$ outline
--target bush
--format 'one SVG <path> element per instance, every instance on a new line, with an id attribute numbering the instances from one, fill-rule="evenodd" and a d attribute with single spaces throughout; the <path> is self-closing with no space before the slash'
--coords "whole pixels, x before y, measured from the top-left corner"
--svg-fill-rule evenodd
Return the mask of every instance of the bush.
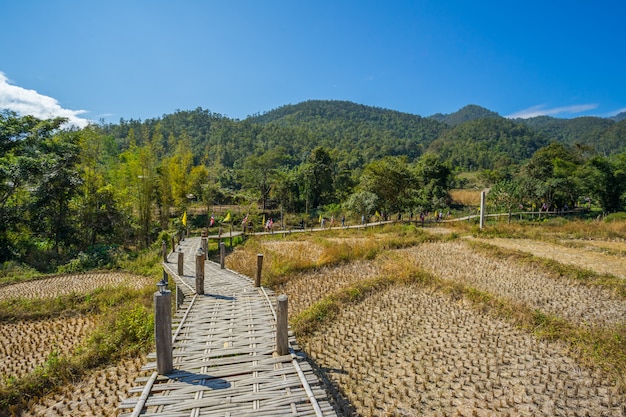
<path id="1" fill-rule="evenodd" d="M 116 261 L 116 247 L 107 245 L 96 245 L 88 248 L 86 252 L 79 252 L 77 256 L 65 264 L 58 267 L 57 270 L 58 273 L 73 273 L 96 269 L 104 269 L 113 267 Z"/>
<path id="2" fill-rule="evenodd" d="M 604 217 L 604 221 L 607 222 L 626 221 L 626 212 L 617 212 L 615 213 L 611 213 Z"/>

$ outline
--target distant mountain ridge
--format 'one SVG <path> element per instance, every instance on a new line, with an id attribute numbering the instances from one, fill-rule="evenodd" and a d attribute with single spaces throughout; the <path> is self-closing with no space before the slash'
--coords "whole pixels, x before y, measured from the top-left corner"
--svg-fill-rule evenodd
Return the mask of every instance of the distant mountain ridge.
<path id="1" fill-rule="evenodd" d="M 437 113 L 428 117 L 454 127 L 466 122 L 479 119 L 490 118 L 500 119 L 504 118 L 497 113 L 480 106 L 472 104 L 470 104 L 451 114 L 445 114 Z"/>
<path id="2" fill-rule="evenodd" d="M 621 112 L 615 116 L 611 117 L 611 119 L 617 122 L 618 122 L 622 121 L 626 119 L 626 111 L 622 112 Z"/>
<path id="3" fill-rule="evenodd" d="M 455 168 L 469 170 L 498 169 L 524 163 L 537 150 L 555 141 L 593 153 L 607 156 L 626 151 L 626 118 L 616 122 L 613 118 L 583 117 L 565 119 L 543 116 L 526 119 L 510 119 L 477 105 L 469 105 L 451 114 L 439 114 L 427 117 L 345 101 L 331 100 L 310 100 L 296 104 L 289 104 L 262 114 L 251 116 L 243 120 L 235 120 L 200 108 L 190 111 L 179 111 L 156 119 L 123 121 L 118 125 L 109 125 L 104 128 L 123 148 L 129 146 L 130 138 L 140 145 L 159 137 L 165 153 L 169 152 L 168 137 L 188 136 L 195 160 L 230 169 L 244 166 L 248 157 L 261 155 L 275 149 L 281 149 L 292 167 L 304 162 L 316 147 L 322 147 L 341 163 L 341 170 L 356 172 L 370 162 L 389 156 L 403 156 L 412 161 L 427 153 L 435 154 Z"/>

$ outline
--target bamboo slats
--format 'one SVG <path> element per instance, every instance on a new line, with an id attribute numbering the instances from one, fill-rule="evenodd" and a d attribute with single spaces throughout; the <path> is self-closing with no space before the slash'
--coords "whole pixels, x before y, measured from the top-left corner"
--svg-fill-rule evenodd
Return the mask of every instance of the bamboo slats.
<path id="1" fill-rule="evenodd" d="M 252 280 L 210 262 L 205 262 L 204 294 L 195 296 L 195 254 L 201 243 L 200 238 L 188 238 L 178 247 L 184 254 L 183 277 L 177 274 L 177 253 L 170 253 L 164 266 L 169 275 L 177 280 L 178 287 L 187 297 L 173 318 L 173 351 L 174 371 L 167 375 L 136 380 L 137 386 L 130 390 L 129 395 L 120 405 L 120 416 L 307 416 L 337 416 L 321 383 L 306 360 L 292 352 L 282 356 L 276 355 L 276 321 L 273 309 L 277 300 L 274 294 L 263 288 L 255 288 Z M 156 362 L 150 362 L 144 367 L 148 370 L 156 370 Z M 290 337 L 290 345 L 296 342 Z"/>

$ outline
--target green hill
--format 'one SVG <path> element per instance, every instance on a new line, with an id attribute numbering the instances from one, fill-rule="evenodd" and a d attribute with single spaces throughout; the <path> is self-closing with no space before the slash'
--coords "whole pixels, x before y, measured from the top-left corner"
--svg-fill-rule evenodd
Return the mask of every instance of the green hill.
<path id="1" fill-rule="evenodd" d="M 429 117 L 430 118 L 454 127 L 466 122 L 480 119 L 491 118 L 499 119 L 503 117 L 497 113 L 477 105 L 472 104 L 464 107 L 456 112 L 449 114 L 444 114 L 438 113 Z"/>

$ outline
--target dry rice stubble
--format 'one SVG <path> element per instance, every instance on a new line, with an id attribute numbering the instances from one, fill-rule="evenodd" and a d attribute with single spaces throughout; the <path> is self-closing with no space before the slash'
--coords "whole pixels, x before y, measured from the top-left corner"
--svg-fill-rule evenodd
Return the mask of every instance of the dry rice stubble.
<path id="1" fill-rule="evenodd" d="M 438 411 L 446 415 L 473 412 L 483 415 L 509 413 L 527 415 L 549 415 L 575 413 L 583 407 L 592 414 L 613 414 L 621 412 L 620 405 L 624 398 L 619 396 L 617 389 L 601 376 L 578 366 L 559 343 L 543 343 L 501 321 L 475 311 L 468 306 L 439 294 L 430 294 L 419 286 L 397 287 L 376 294 L 359 304 L 345 309 L 333 323 L 306 339 L 305 345 L 323 368 L 339 370 L 330 374 L 361 415 L 379 415 L 395 407 L 397 415 L 411 409 L 422 415 L 436 415 Z M 601 387 L 602 393 L 596 389 L 589 387 Z"/>

